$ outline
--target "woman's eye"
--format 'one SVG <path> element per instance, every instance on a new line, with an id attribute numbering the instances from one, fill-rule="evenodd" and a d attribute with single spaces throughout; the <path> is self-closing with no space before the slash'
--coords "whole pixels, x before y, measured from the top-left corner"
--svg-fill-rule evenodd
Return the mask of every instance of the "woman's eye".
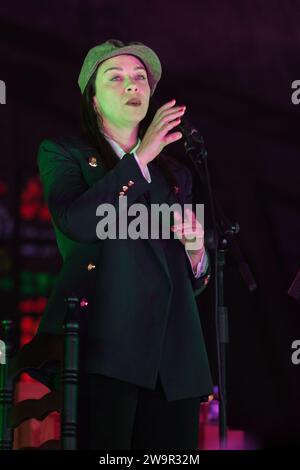
<path id="1" fill-rule="evenodd" d="M 140 77 L 142 77 L 145 81 L 146 79 L 146 77 L 144 75 L 141 74 L 137 76 Z M 120 78 L 120 76 L 114 76 L 114 78 L 113 76 L 111 80 L 114 80 L 116 78 Z"/>

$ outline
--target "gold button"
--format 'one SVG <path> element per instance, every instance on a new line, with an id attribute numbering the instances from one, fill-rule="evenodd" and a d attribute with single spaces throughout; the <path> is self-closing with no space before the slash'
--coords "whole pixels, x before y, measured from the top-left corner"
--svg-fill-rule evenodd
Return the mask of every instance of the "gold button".
<path id="1" fill-rule="evenodd" d="M 89 165 L 93 167 L 97 167 L 98 165 L 97 158 L 93 156 L 91 157 L 89 157 Z"/>
<path id="2" fill-rule="evenodd" d="M 92 263 L 89 263 L 87 267 L 88 271 L 90 271 L 96 268 L 96 265 Z"/>
<path id="3" fill-rule="evenodd" d="M 131 186 L 135 183 L 131 180 L 129 180 L 127 184 L 129 185 L 127 186 Z"/>
<path id="4" fill-rule="evenodd" d="M 88 300 L 85 298 L 83 298 L 80 303 L 81 308 L 82 307 L 84 307 L 88 306 Z"/>
<path id="5" fill-rule="evenodd" d="M 122 187 L 123 191 L 127 191 L 128 190 L 128 186 L 124 186 Z"/>

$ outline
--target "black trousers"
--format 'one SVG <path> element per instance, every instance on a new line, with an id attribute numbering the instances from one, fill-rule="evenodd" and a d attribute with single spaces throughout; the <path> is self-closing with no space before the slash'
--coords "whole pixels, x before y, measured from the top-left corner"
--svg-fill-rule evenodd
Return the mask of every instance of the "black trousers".
<path id="1" fill-rule="evenodd" d="M 200 403 L 200 398 L 189 398 L 170 402 L 166 400 L 159 377 L 154 391 L 113 378 L 95 374 L 89 374 L 81 379 L 79 396 L 78 419 L 78 449 L 115 450 L 121 449 L 158 450 L 196 450 L 198 446 L 198 438 Z"/>

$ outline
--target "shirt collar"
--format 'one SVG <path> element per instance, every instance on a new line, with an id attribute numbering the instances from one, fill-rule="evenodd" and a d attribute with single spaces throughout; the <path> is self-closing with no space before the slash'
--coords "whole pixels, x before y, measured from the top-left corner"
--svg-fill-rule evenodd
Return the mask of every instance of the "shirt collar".
<path id="1" fill-rule="evenodd" d="M 103 132 L 102 133 L 103 135 L 106 139 L 111 145 L 117 155 L 121 160 L 125 154 L 129 152 L 127 152 L 124 151 L 116 141 L 115 141 L 109 136 Z M 131 150 L 130 153 L 134 153 L 138 148 L 140 146 L 141 140 L 142 139 L 138 138 L 138 141 L 134 148 Z"/>

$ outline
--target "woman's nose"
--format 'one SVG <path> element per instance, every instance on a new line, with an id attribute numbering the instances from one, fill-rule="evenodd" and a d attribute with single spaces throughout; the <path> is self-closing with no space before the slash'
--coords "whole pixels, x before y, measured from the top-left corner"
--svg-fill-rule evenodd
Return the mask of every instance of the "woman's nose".
<path id="1" fill-rule="evenodd" d="M 126 86 L 126 90 L 130 90 L 132 89 L 137 90 L 138 88 L 137 84 L 132 81 L 130 82 L 128 82 Z"/>
<path id="2" fill-rule="evenodd" d="M 126 88 L 127 91 L 131 91 L 132 90 L 137 91 L 138 89 L 138 88 L 135 84 L 131 84 L 133 85 L 130 85 L 127 87 Z"/>

